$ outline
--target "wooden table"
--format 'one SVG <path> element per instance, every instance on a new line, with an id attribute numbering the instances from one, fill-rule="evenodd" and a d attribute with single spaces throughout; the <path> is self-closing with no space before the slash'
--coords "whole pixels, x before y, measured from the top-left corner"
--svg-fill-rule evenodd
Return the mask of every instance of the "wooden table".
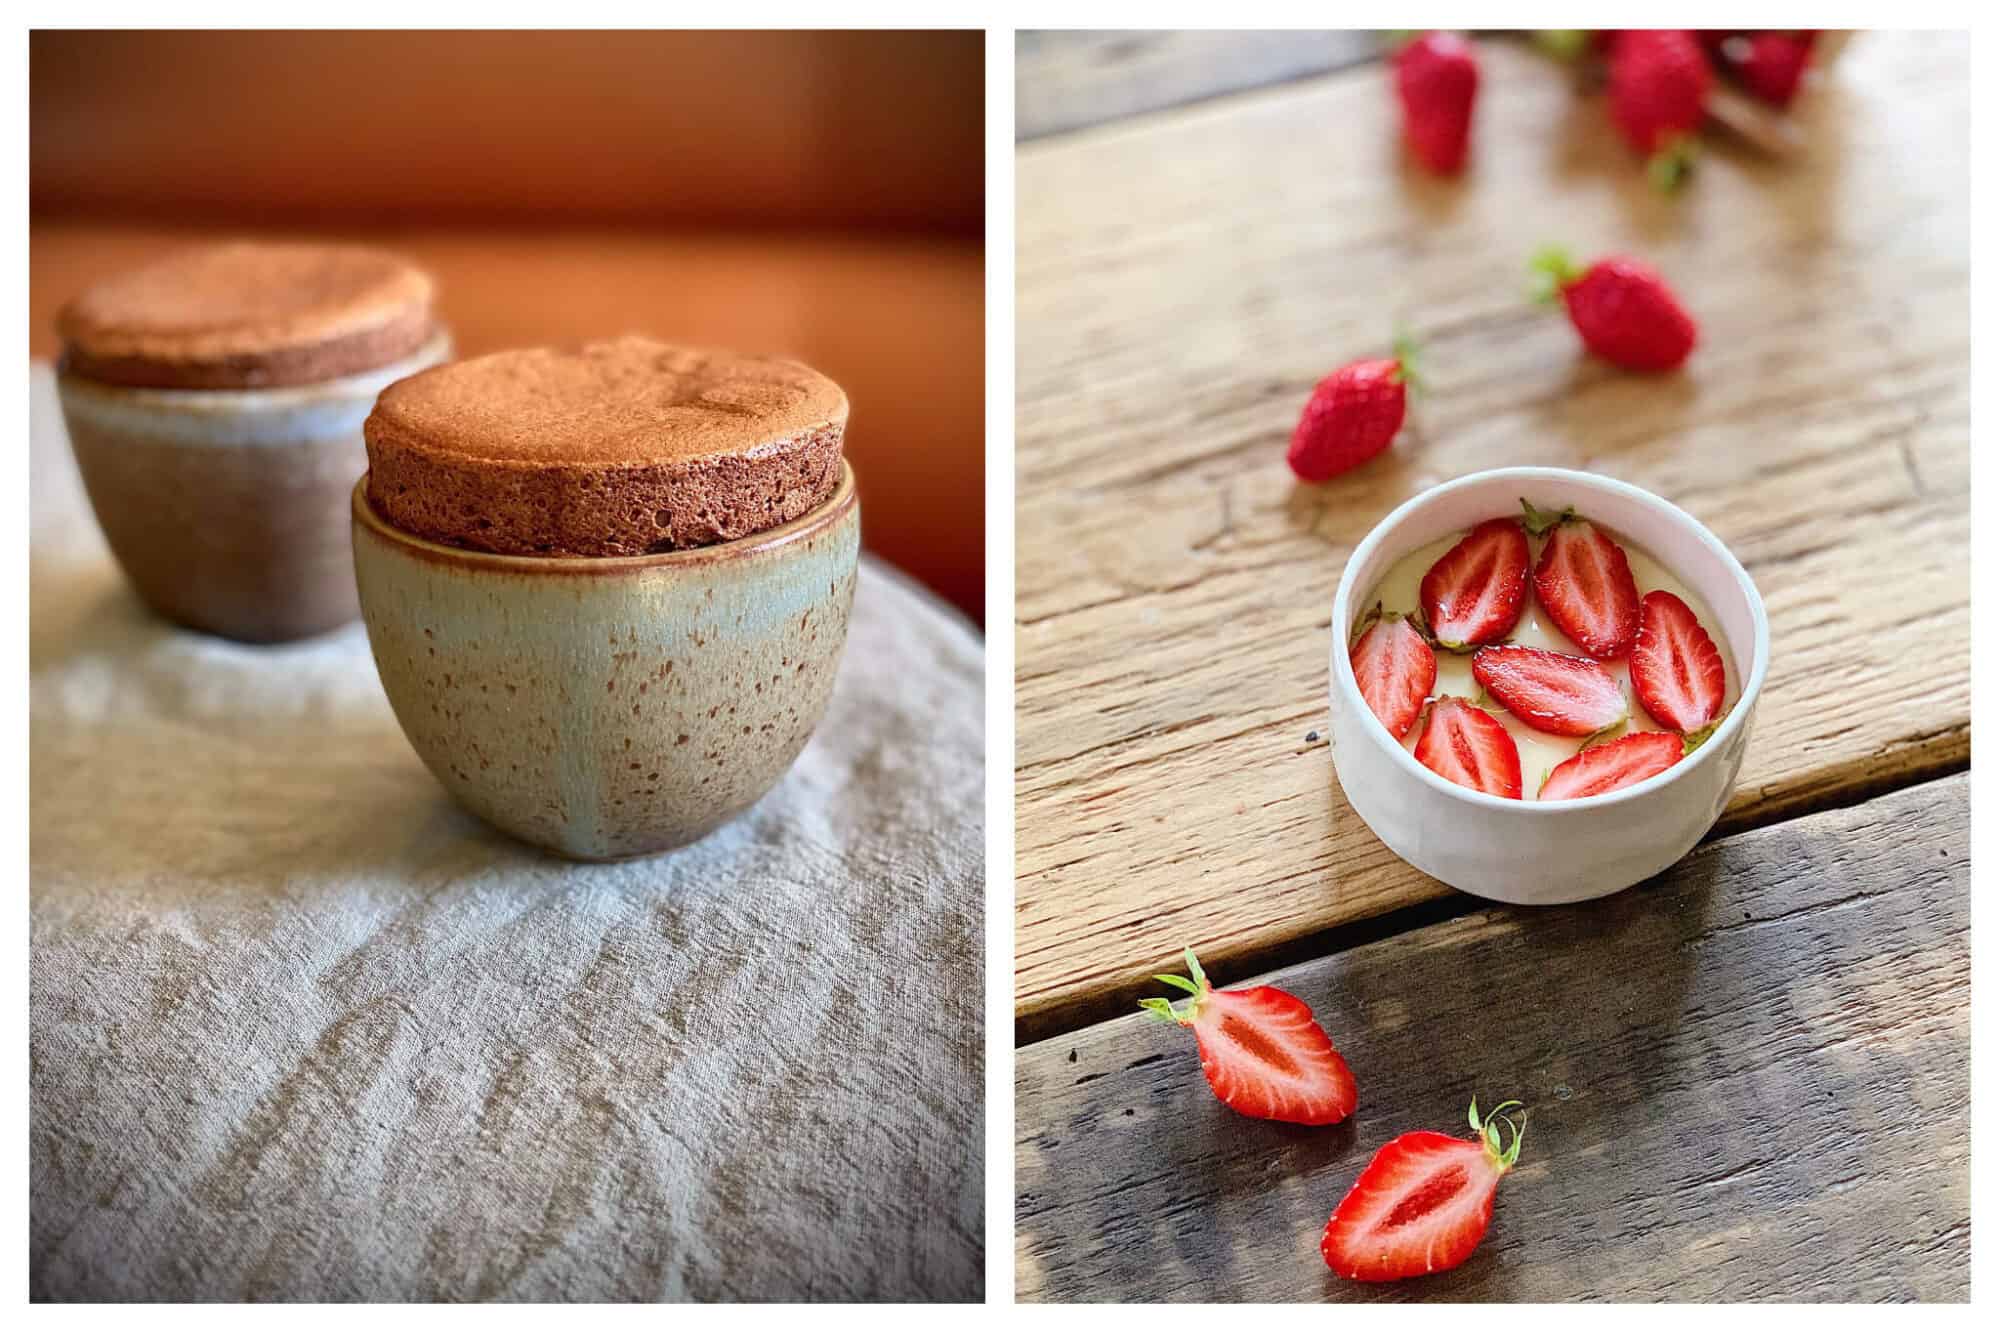
<path id="1" fill-rule="evenodd" d="M 1591 98 L 1523 44 L 1487 38 L 1473 170 L 1449 184 L 1405 168 L 1384 69 L 1346 38 L 1024 34 L 1017 62 L 1017 819 L 1018 1287 L 1026 1299 L 1965 1297 L 1968 1281 L 1969 246 L 1968 45 L 1963 36 L 1869 34 L 1798 105 L 1807 151 L 1781 163 L 1716 135 L 1686 191 L 1655 195 Z M 1329 605 L 1348 552 L 1389 508 L 1443 479 L 1511 463 L 1585 467 L 1656 490 L 1702 519 L 1739 554 L 1765 595 L 1774 655 L 1737 794 L 1708 845 L 1656 882 L 1598 904 L 1542 912 L 1490 908 L 1414 871 L 1384 849 L 1343 800 L 1325 739 Z M 1375 1145 L 1404 1128 L 1453 1128 L 1472 1092 L 1529 1100 L 1536 1120 L 1487 1247 L 1456 1275 L 1386 1293 L 1328 1281 L 1313 1249 L 1325 1217 Z M 1130 1011 L 1187 944 L 1224 985 L 1272 968 L 1322 1015 L 1362 1078 L 1362 1108 L 1348 1126 L 1306 1132 L 1242 1121 L 1208 1099 L 1189 1041 Z M 1582 356 L 1564 319 L 1524 301 L 1526 257 L 1544 243 L 1644 255 L 1670 277 L 1703 326 L 1688 370 L 1667 379 L 1626 376 Z M 1385 350 L 1398 323 L 1422 339 L 1429 391 L 1392 452 L 1327 486 L 1296 485 L 1282 451 L 1310 385 L 1338 363 Z"/>

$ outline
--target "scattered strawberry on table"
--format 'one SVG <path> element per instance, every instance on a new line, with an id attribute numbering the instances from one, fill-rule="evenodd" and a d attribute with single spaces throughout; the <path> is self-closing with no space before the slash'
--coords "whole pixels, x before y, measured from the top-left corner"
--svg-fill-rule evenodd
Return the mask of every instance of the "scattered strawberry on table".
<path id="1" fill-rule="evenodd" d="M 1321 482 L 1361 465 L 1387 449 L 1402 426 L 1407 406 L 1407 390 L 1414 381 L 1412 365 L 1414 346 L 1399 338 L 1394 358 L 1358 360 L 1338 368 L 1317 384 L 1304 407 L 1290 441 L 1286 459 L 1297 477 L 1308 482 Z"/>
<path id="2" fill-rule="evenodd" d="M 1722 34 L 1722 39 L 1709 47 L 1720 67 L 1753 95 L 1777 107 L 1788 107 L 1796 96 L 1812 57 L 1815 32 L 1790 30 L 1769 30 L 1752 32 Z"/>
<path id="3" fill-rule="evenodd" d="M 1414 752 L 1418 761 L 1451 782 L 1507 800 L 1522 798 L 1522 777 L 1518 747 L 1512 735 L 1493 715 L 1464 699 L 1444 696 L 1430 704 Z"/>
<path id="4" fill-rule="evenodd" d="M 1624 691 L 1608 671 L 1593 659 L 1523 645 L 1503 645 L 1479 649 L 1471 659 L 1474 678 L 1516 717 L 1535 730 L 1560 736 L 1588 737 L 1621 725 L 1629 715 Z"/>
<path id="5" fill-rule="evenodd" d="M 1725 690 L 1725 670 L 1719 650 L 1686 603 L 1670 592 L 1659 590 L 1647 594 L 1641 606 L 1640 622 L 1629 665 L 1636 695 L 1649 716 L 1668 731 L 1681 733 L 1698 745 L 1721 715 Z"/>
<path id="6" fill-rule="evenodd" d="M 1611 42 L 1608 74 L 1610 117 L 1629 146 L 1647 160 L 1648 175 L 1660 188 L 1671 189 L 1684 179 L 1694 159 L 1712 76 L 1707 57 L 1693 33 L 1685 30 L 1630 30 L 1617 33 Z"/>
<path id="7" fill-rule="evenodd" d="M 1687 751 L 1682 737 L 1670 732 L 1639 732 L 1583 749 L 1554 768 L 1537 792 L 1539 801 L 1576 799 L 1605 794 L 1644 780 L 1672 767 Z"/>
<path id="8" fill-rule="evenodd" d="M 1553 516 L 1536 510 L 1524 500 L 1529 532 L 1548 535 L 1533 578 L 1538 599 L 1556 625 L 1594 659 L 1615 660 L 1628 656 L 1640 626 L 1640 598 L 1625 552 L 1613 540 L 1569 509 Z"/>
<path id="9" fill-rule="evenodd" d="M 1420 610 L 1430 636 L 1450 651 L 1461 652 L 1505 638 L 1516 626 L 1525 603 L 1530 551 L 1526 536 L 1517 520 L 1502 518 L 1480 524 L 1427 570 L 1419 589 Z"/>
<path id="10" fill-rule="evenodd" d="M 1696 346 L 1698 327 L 1659 273 L 1639 260 L 1615 255 L 1598 260 L 1580 272 L 1574 268 L 1565 252 L 1555 247 L 1540 252 L 1531 263 L 1540 277 L 1536 297 L 1549 302 L 1560 296 L 1577 331 L 1590 352 L 1623 369 L 1645 372 L 1669 371 L 1681 367 Z"/>
<path id="11" fill-rule="evenodd" d="M 1310 1125 L 1334 1124 L 1351 1114 L 1357 1102 L 1357 1087 L 1347 1065 L 1302 1000 L 1270 986 L 1213 990 L 1191 948 L 1184 952 L 1190 976 L 1159 975 L 1155 979 L 1187 992 L 1191 998 L 1176 1002 L 1154 996 L 1140 1001 L 1140 1006 L 1161 1019 L 1193 1029 L 1205 1075 L 1216 1097 L 1246 1116 Z"/>
<path id="12" fill-rule="evenodd" d="M 1473 111 L 1479 82 L 1479 67 L 1473 47 L 1463 37 L 1447 32 L 1427 32 L 1416 37 L 1399 50 L 1393 61 L 1397 93 L 1402 109 L 1405 138 L 1414 156 L 1431 171 L 1445 176 L 1458 173 L 1467 159 Z"/>
<path id="13" fill-rule="evenodd" d="M 1371 711 L 1399 741 L 1408 734 L 1436 682 L 1437 669 L 1434 651 L 1419 631 L 1401 614 L 1384 615 L 1379 602 L 1361 621 L 1350 648 L 1350 662 L 1361 694 Z"/>
<path id="14" fill-rule="evenodd" d="M 1482 1118 L 1474 1099 L 1468 1118 L 1477 1138 L 1467 1140 L 1427 1130 L 1399 1135 L 1379 1149 L 1331 1216 L 1321 1240 L 1321 1254 L 1328 1266 L 1341 1276 L 1359 1281 L 1391 1281 L 1445 1271 L 1463 1264 L 1489 1229 L 1497 1184 L 1516 1164 L 1525 1127 L 1525 1114 L 1518 1120 L 1507 1115 L 1523 1104 L 1507 1101 Z M 1504 1146 L 1499 1124 L 1511 1131 Z"/>

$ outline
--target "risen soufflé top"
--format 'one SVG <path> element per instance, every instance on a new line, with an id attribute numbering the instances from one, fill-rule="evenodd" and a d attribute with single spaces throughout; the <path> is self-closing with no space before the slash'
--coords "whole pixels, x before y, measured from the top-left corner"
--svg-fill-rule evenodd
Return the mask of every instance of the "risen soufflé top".
<path id="1" fill-rule="evenodd" d="M 440 543 L 502 554 L 598 557 L 656 553 L 735 540 L 798 519 L 827 500 L 838 486 L 848 401 L 834 381 L 796 362 L 627 337 L 579 346 L 508 351 L 437 367 L 389 386 L 366 422 L 370 500 L 383 519 L 406 532 Z"/>
<path id="2" fill-rule="evenodd" d="M 63 308 L 57 319 L 65 372 L 97 383 L 133 387 L 187 389 L 244 389 L 314 384 L 390 365 L 419 351 L 436 334 L 432 281 L 423 271 L 384 251 L 361 246 L 238 242 L 187 249 L 95 284 Z"/>

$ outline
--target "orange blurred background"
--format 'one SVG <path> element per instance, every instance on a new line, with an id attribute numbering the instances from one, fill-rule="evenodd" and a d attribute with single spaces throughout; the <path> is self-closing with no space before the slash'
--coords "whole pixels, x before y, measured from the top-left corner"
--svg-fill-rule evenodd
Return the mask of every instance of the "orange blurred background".
<path id="1" fill-rule="evenodd" d="M 461 354 L 634 331 L 798 357 L 839 380 L 853 403 L 847 447 L 863 492 L 866 544 L 983 622 L 984 43 L 980 32 L 667 33 L 593 32 L 39 32 L 31 33 L 31 351 L 52 357 L 54 313 L 85 284 L 191 241 L 246 234 L 347 238 L 393 247 L 433 271 Z"/>

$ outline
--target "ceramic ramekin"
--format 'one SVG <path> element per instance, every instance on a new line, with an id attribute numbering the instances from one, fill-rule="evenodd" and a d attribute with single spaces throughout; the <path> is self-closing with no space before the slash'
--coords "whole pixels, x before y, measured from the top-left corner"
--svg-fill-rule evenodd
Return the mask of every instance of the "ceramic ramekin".
<path id="1" fill-rule="evenodd" d="M 519 838 L 574 860 L 613 860 L 665 851 L 696 840 L 751 806 L 777 782 L 808 741 L 827 705 L 846 633 L 857 571 L 860 513 L 851 470 L 844 465 L 841 482 L 831 499 L 798 520 L 733 542 L 653 555 L 596 558 L 500 556 L 431 543 L 388 525 L 368 500 L 366 478 L 352 493 L 354 567 L 364 621 L 385 691 L 412 746 L 454 799 L 477 816 Z"/>
<path id="2" fill-rule="evenodd" d="M 1719 817 L 1732 794 L 1769 662 L 1769 630 L 1762 599 L 1740 563 L 1713 534 L 1682 510 L 1643 489 L 1587 472 L 1526 467 L 1481 472 L 1440 485 L 1395 509 L 1367 535 L 1348 561 L 1333 604 L 1330 686 L 1334 767 L 1347 799 L 1369 828 L 1395 853 L 1416 868 L 1470 894 L 1510 903 L 1555 905 L 1614 893 L 1664 870 L 1692 849 Z M 1545 510 L 1574 509 L 1645 548 L 1706 602 L 1715 615 L 1738 674 L 1740 692 L 1732 710 L 1704 745 L 1662 774 L 1604 796 L 1547 802 L 1504 800 L 1454 784 L 1425 768 L 1374 719 L 1359 692 L 1349 661 L 1347 634 L 1368 595 L 1393 563 L 1409 551 L 1495 516 L 1517 513 L 1523 497 Z"/>
<path id="3" fill-rule="evenodd" d="M 353 620 L 358 612 L 350 551 L 347 493 L 367 466 L 361 426 L 384 386 L 448 358 L 450 342 L 442 332 L 415 355 L 377 369 L 313 385 L 251 390 L 150 389 L 107 385 L 59 372 L 58 385 L 68 436 L 96 517 L 124 573 L 143 601 L 167 618 L 192 628 L 248 642 L 280 642 L 322 633 Z"/>

